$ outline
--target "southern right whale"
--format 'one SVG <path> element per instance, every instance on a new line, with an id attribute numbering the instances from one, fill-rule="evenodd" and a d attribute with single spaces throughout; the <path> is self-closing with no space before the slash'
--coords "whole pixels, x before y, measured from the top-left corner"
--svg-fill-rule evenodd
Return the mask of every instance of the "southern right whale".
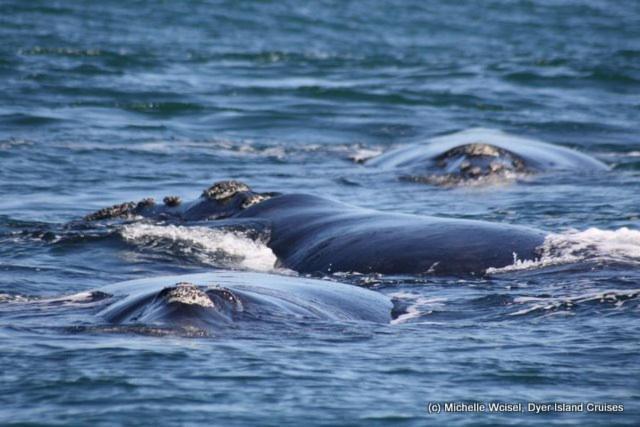
<path id="1" fill-rule="evenodd" d="M 359 322 L 390 323 L 392 316 L 393 304 L 387 296 L 364 288 L 332 281 L 258 273 L 226 271 L 216 271 L 209 273 L 158 277 L 126 281 L 71 295 L 48 298 L 0 298 L 0 317 L 9 323 L 13 315 L 19 317 L 24 325 L 24 319 L 32 319 L 39 326 L 38 317 L 46 316 L 51 325 L 100 332 L 175 333 L 199 336 L 256 322 L 275 325 L 285 323 L 319 321 L 332 323 Z"/>
<path id="2" fill-rule="evenodd" d="M 245 184 L 235 181 L 223 181 L 215 184 L 203 192 L 202 196 L 190 202 L 156 204 L 149 198 L 137 203 L 130 202 L 97 211 L 85 217 L 85 223 L 122 217 L 147 219 L 169 223 L 208 225 L 212 227 L 236 225 L 259 228 L 268 236 L 266 243 L 276 255 L 281 266 L 303 273 L 322 274 L 341 272 L 397 274 L 435 274 L 454 275 L 483 274 L 489 267 L 499 268 L 512 264 L 515 258 L 522 260 L 535 259 L 547 233 L 528 227 L 481 221 L 384 212 L 361 208 L 321 197 L 307 194 L 256 193 Z"/>
<path id="3" fill-rule="evenodd" d="M 568 148 L 510 134 L 496 130 L 480 128 L 475 128 L 434 138 L 425 143 L 411 144 L 393 149 L 364 161 L 365 165 L 383 170 L 397 171 L 404 180 L 440 185 L 453 185 L 472 182 L 492 183 L 527 175 L 550 171 L 605 171 L 609 167 L 593 157 Z"/>

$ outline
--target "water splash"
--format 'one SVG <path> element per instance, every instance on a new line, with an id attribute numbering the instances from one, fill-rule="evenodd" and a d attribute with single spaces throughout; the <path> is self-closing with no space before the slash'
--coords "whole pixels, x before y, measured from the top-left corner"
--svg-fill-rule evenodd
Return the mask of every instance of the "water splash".
<path id="1" fill-rule="evenodd" d="M 433 313 L 435 311 L 442 310 L 447 299 L 438 297 L 431 298 L 408 292 L 395 292 L 388 295 L 395 300 L 402 302 L 406 306 L 403 313 L 391 321 L 391 324 L 402 324 L 418 318 L 424 315 Z"/>
<path id="2" fill-rule="evenodd" d="M 500 268 L 490 268 L 486 270 L 486 274 L 492 274 L 534 269 L 563 264 L 578 263 L 583 261 L 616 262 L 627 264 L 640 264 L 640 230 L 635 230 L 624 227 L 616 230 L 604 230 L 596 228 L 590 228 L 583 231 L 571 230 L 561 233 L 553 233 L 548 235 L 540 249 L 542 254 L 539 258 L 532 260 L 521 260 L 514 252 L 514 263 L 508 266 Z"/>
<path id="3" fill-rule="evenodd" d="M 169 251 L 205 264 L 220 267 L 240 268 L 258 271 L 273 271 L 277 258 L 273 253 L 264 243 L 251 239 L 242 233 L 211 229 L 204 227 L 192 227 L 169 225 L 138 224 L 125 225 L 120 233 L 125 240 L 140 246 L 161 251 Z"/>
<path id="4" fill-rule="evenodd" d="M 542 297 L 524 296 L 515 298 L 514 303 L 528 306 L 509 315 L 513 316 L 526 315 L 532 313 L 560 313 L 569 314 L 577 307 L 588 303 L 608 305 L 616 309 L 622 308 L 626 301 L 636 300 L 640 294 L 640 289 L 630 289 L 626 290 L 610 289 L 608 290 L 589 291 L 578 295 L 571 295 L 548 297 Z"/>

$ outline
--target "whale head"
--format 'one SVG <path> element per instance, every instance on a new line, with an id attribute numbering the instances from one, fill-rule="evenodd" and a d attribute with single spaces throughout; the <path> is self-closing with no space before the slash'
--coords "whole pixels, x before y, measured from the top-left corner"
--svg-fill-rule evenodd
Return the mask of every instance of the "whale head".
<path id="1" fill-rule="evenodd" d="M 233 180 L 217 182 L 203 191 L 202 195 L 183 212 L 184 219 L 192 220 L 221 219 L 231 217 L 256 204 L 273 197 L 277 193 L 260 193 L 253 191 L 247 184 Z"/>
<path id="2" fill-rule="evenodd" d="M 448 150 L 435 158 L 437 167 L 445 174 L 455 175 L 462 180 L 476 179 L 492 175 L 498 175 L 508 173 L 524 173 L 528 171 L 525 160 L 511 151 L 487 143 L 478 142 L 458 146 Z"/>
<path id="3" fill-rule="evenodd" d="M 142 291 L 138 293 L 133 292 L 102 310 L 99 315 L 110 323 L 117 324 L 138 324 L 171 327 L 209 329 L 225 324 L 233 322 L 235 317 L 244 310 L 240 297 L 229 289 L 215 285 L 201 286 L 186 282 L 180 282 L 171 286 L 165 287 L 160 290 Z"/>
<path id="4" fill-rule="evenodd" d="M 399 171 L 403 180 L 446 186 L 457 185 L 498 184 L 525 179 L 530 179 L 533 175 L 552 171 L 581 172 L 605 171 L 610 168 L 600 161 L 586 154 L 569 148 L 511 134 L 493 129 L 473 128 L 467 130 L 432 138 L 426 143 L 419 143 L 398 147 L 366 161 L 367 165 L 387 170 Z"/>
<path id="5" fill-rule="evenodd" d="M 144 199 L 138 202 L 126 202 L 101 209 L 85 216 L 83 220 L 89 222 L 95 221 L 124 219 L 129 220 L 141 217 L 168 220 L 178 220 L 197 221 L 215 219 L 222 219 L 232 217 L 247 209 L 272 197 L 279 193 L 260 193 L 253 191 L 247 184 L 233 180 L 228 180 L 215 183 L 204 191 L 198 199 L 185 203 L 177 196 L 165 196 L 162 204 L 156 204 L 152 198 Z"/>

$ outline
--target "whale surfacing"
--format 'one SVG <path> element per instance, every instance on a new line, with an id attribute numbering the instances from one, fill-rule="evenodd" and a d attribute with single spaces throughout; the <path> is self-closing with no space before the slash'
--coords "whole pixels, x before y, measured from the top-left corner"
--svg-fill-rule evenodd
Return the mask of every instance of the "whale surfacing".
<path id="1" fill-rule="evenodd" d="M 258 218 L 270 224 L 271 239 L 268 244 L 284 267 L 303 273 L 322 273 L 347 272 L 397 274 L 431 274 L 452 275 L 483 274 L 489 268 L 496 265 L 511 265 L 515 255 L 522 259 L 533 259 L 537 257 L 537 249 L 544 241 L 545 232 L 527 227 L 471 220 L 391 213 L 359 208 L 338 202 L 306 194 L 289 194 L 272 198 L 238 214 L 238 218 Z"/>
<path id="2" fill-rule="evenodd" d="M 183 225 L 238 226 L 263 230 L 268 238 L 265 242 L 278 258 L 278 265 L 298 272 L 322 275 L 343 272 L 395 274 L 431 274 L 454 275 L 483 274 L 490 268 L 498 268 L 513 264 L 513 259 L 535 259 L 546 234 L 539 230 L 521 226 L 452 218 L 444 218 L 384 212 L 361 208 L 321 197 L 305 194 L 258 193 L 241 183 L 224 181 L 215 184 L 198 199 L 177 205 L 158 205 L 146 202 L 124 204 L 128 209 L 107 208 L 85 217 L 86 222 L 104 218 L 103 212 L 112 212 L 115 217 L 138 217 Z"/>
<path id="3" fill-rule="evenodd" d="M 159 334 L 173 334 L 193 336 L 205 336 L 239 328 L 253 328 L 256 322 L 266 325 L 304 325 L 311 321 L 343 324 L 347 322 L 367 322 L 387 324 L 392 320 L 393 302 L 383 294 L 351 285 L 331 281 L 257 273 L 222 271 L 207 273 L 159 277 L 127 281 L 72 295 L 49 298 L 20 298 L 0 302 L 0 315 L 9 319 L 13 313 L 23 316 L 25 312 L 32 312 L 37 316 L 46 315 L 52 322 L 52 326 L 62 327 L 93 332 Z"/>
<path id="4" fill-rule="evenodd" d="M 114 324 L 136 323 L 182 325 L 186 323 L 192 326 L 207 327 L 252 320 L 287 321 L 295 319 L 309 319 L 335 321 L 367 321 L 381 323 L 389 323 L 392 305 L 388 298 L 377 292 L 337 282 L 259 273 L 216 271 L 217 272 L 134 280 L 115 284 L 98 289 L 101 293 L 110 295 L 114 302 L 98 313 L 98 316 Z"/>
<path id="5" fill-rule="evenodd" d="M 584 171 L 605 170 L 609 168 L 597 159 L 571 149 L 509 134 L 501 131 L 479 128 L 476 128 L 434 138 L 425 144 L 414 144 L 394 149 L 366 161 L 366 165 L 386 170 L 397 170 L 404 180 L 440 185 L 454 185 L 468 183 L 494 183 L 533 174 L 549 171 Z"/>

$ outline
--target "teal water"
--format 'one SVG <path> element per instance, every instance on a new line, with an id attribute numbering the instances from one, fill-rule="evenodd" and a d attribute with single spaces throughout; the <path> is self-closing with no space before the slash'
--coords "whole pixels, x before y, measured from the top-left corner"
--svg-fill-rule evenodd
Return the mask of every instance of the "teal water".
<path id="1" fill-rule="evenodd" d="M 0 424 L 51 424 L 378 425 L 637 425 L 640 420 L 640 272 L 640 5 L 612 0 L 447 2 L 325 1 L 308 4 L 293 1 L 85 2 L 4 0 L 0 4 L 0 357 Z M 267 250 L 234 238 L 206 243 L 186 230 L 167 238 L 167 230 L 133 228 L 69 235 L 40 233 L 113 203 L 172 194 L 193 198 L 214 181 L 240 178 L 259 191 L 306 192 L 381 210 L 513 223 L 545 229 L 558 237 L 546 261 L 497 272 L 484 278 L 398 277 L 341 275 L 328 278 L 368 287 L 402 301 L 408 311 L 392 324 L 282 325 L 280 334 L 259 325 L 204 338 L 85 331 L 66 317 L 34 316 L 1 308 L 20 297 L 39 297 L 73 293 L 124 280 L 225 268 L 264 271 L 272 260 Z M 488 127 L 576 149 L 606 162 L 612 170 L 596 174 L 554 173 L 502 186 L 443 188 L 405 182 L 348 161 L 349 156 L 378 152 L 472 127 Z M 552 402 L 624 403 L 624 413 L 428 414 L 426 403 L 451 401 Z"/>

